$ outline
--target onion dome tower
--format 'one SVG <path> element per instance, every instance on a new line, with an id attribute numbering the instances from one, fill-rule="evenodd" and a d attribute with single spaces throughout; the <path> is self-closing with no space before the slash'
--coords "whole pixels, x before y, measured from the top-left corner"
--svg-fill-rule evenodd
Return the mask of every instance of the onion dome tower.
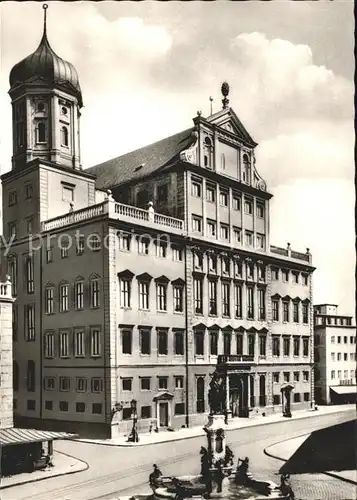
<path id="1" fill-rule="evenodd" d="M 80 110 L 83 105 L 81 89 L 77 72 L 73 65 L 59 57 L 50 46 L 47 36 L 47 22 L 46 15 L 48 6 L 44 3 L 44 25 L 42 38 L 37 50 L 15 65 L 10 72 L 10 94 L 13 110 L 13 150 L 12 169 L 22 168 L 29 162 L 37 158 L 55 163 L 62 166 L 80 169 L 79 130 Z"/>

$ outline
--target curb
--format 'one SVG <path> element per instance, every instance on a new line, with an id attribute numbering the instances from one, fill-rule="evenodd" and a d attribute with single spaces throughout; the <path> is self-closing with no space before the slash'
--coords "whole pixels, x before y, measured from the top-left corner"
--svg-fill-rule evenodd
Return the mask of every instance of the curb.
<path id="1" fill-rule="evenodd" d="M 62 472 L 48 476 L 40 477 L 26 480 L 18 483 L 14 483 L 10 485 L 0 486 L 0 491 L 2 490 L 9 489 L 13 487 L 25 485 L 30 483 L 37 482 L 58 477 L 66 475 L 69 475 L 81 472 L 88 470 L 90 466 L 86 461 L 80 460 L 73 456 L 63 452 L 56 451 L 56 453 L 67 456 L 68 457 L 76 460 L 82 464 L 84 465 L 84 467 L 78 470 L 74 470 L 66 472 Z"/>
<path id="2" fill-rule="evenodd" d="M 148 443 L 119 443 L 103 442 L 95 440 L 85 439 L 68 439 L 71 441 L 83 443 L 92 444 L 103 446 L 112 446 L 130 448 L 141 447 L 146 446 L 163 444 L 171 442 L 179 441 L 187 439 L 192 439 L 203 436 L 205 435 L 201 427 L 199 433 L 193 435 L 179 436 L 163 441 L 155 441 Z M 232 428 L 226 428 L 225 431 L 229 432 L 242 429 L 248 429 L 251 427 L 272 425 L 276 424 L 280 424 L 283 422 L 288 422 L 295 419 L 284 419 L 286 420 L 268 421 L 263 421 L 261 420 L 254 422 L 254 419 L 251 424 L 244 426 L 239 426 Z M 339 411 L 330 412 L 322 414 L 318 414 L 318 411 L 314 411 L 308 410 L 311 412 L 309 414 L 301 416 L 298 415 L 295 420 L 302 420 L 310 418 L 318 415 L 322 417 L 326 415 L 327 416 L 335 413 L 339 413 Z M 346 411 L 350 411 L 349 407 Z"/>
<path id="3" fill-rule="evenodd" d="M 320 472 L 320 473 L 339 480 L 353 485 L 357 485 L 357 482 L 334 473 L 328 472 Z M 269 457 L 283 462 L 287 464 L 288 460 L 277 456 L 272 454 L 267 451 L 268 449 L 277 445 L 284 442 L 285 441 L 280 441 L 278 442 L 273 444 L 263 450 L 264 454 Z M 296 438 L 304 436 L 311 434 L 309 433 L 305 433 L 298 436 L 296 436 Z"/>

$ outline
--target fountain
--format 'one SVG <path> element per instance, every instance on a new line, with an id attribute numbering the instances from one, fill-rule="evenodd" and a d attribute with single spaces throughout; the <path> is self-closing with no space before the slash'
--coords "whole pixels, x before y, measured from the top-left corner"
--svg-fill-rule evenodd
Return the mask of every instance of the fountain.
<path id="1" fill-rule="evenodd" d="M 163 476 L 159 468 L 155 465 L 149 479 L 150 485 L 153 492 L 146 500 L 162 500 L 166 499 L 181 500 L 188 498 L 204 499 L 217 498 L 224 500 L 253 500 L 278 499 L 293 500 L 294 496 L 287 477 L 282 477 L 280 487 L 269 481 L 262 481 L 255 478 L 249 472 L 249 458 L 239 459 L 235 472 L 233 467 L 234 461 L 234 454 L 226 443 L 225 426 L 227 411 L 225 406 L 226 396 L 225 382 L 222 374 L 215 372 L 211 380 L 209 394 L 210 415 L 204 429 L 207 439 L 207 447 L 201 447 L 200 453 L 201 457 L 201 468 L 200 475 L 175 477 L 169 476 Z M 133 497 L 129 500 L 139 500 L 139 497 Z"/>

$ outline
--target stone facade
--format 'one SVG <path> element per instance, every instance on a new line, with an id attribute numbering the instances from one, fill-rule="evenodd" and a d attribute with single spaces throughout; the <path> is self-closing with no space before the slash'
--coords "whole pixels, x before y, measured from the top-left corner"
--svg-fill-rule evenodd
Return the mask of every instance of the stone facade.
<path id="1" fill-rule="evenodd" d="M 13 365 L 12 356 L 13 334 L 12 322 L 13 322 L 12 310 L 13 306 L 13 300 L 11 290 L 11 282 L 8 281 L 0 283 L 0 428 L 11 428 L 13 425 Z"/>

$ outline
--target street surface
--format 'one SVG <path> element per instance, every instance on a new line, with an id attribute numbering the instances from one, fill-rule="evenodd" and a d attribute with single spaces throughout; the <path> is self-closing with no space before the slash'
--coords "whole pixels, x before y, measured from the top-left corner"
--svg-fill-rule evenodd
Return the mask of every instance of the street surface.
<path id="1" fill-rule="evenodd" d="M 149 492 L 148 477 L 154 463 L 158 464 L 164 475 L 182 475 L 199 473 L 200 467 L 199 449 L 206 444 L 203 436 L 185 440 L 127 448 L 75 442 L 62 442 L 55 445 L 56 450 L 67 453 L 87 462 L 90 467 L 86 471 L 3 490 L 1 494 L 1 500 L 80 500 L 113 499 L 129 495 Z M 248 456 L 250 460 L 250 471 L 259 478 L 279 482 L 278 470 L 283 463 L 264 454 L 264 449 L 272 444 L 326 427 L 355 419 L 355 410 L 348 409 L 338 413 L 322 415 L 317 414 L 300 420 L 289 419 L 277 423 L 227 431 L 227 443 L 232 449 L 235 455 L 235 465 L 238 458 Z M 354 500 L 356 496 L 356 486 L 322 474 L 309 475 L 305 474 L 300 476 L 293 476 L 291 481 L 297 500 Z"/>

